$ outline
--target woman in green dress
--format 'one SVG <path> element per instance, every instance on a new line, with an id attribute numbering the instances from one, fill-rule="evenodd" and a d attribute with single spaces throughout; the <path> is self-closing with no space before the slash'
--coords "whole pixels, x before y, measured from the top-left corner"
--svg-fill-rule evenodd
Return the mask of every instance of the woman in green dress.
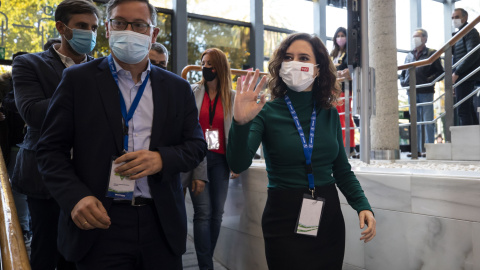
<path id="1" fill-rule="evenodd" d="M 262 225 L 267 263 L 270 269 L 342 269 L 345 245 L 345 226 L 336 187 L 344 194 L 350 204 L 358 213 L 361 229 L 365 228 L 360 239 L 368 243 L 375 235 L 375 219 L 369 203 L 357 179 L 352 171 L 343 147 L 342 132 L 338 113 L 334 105 L 340 91 L 336 81 L 336 71 L 324 45 L 319 38 L 303 33 L 295 33 L 287 37 L 276 50 L 269 64 L 270 77 L 268 83 L 274 99 L 267 103 L 264 96 L 258 94 L 267 80 L 264 76 L 255 88 L 259 75 L 258 70 L 249 74 L 243 82 L 237 84 L 237 92 L 234 104 L 234 120 L 231 127 L 227 152 L 227 160 L 232 172 L 240 172 L 248 168 L 259 145 L 263 144 L 266 168 L 268 175 L 268 197 L 262 219 Z M 315 222 L 305 230 L 304 221 L 305 216 L 312 218 Z M 313 210 L 307 205 L 316 205 Z"/>

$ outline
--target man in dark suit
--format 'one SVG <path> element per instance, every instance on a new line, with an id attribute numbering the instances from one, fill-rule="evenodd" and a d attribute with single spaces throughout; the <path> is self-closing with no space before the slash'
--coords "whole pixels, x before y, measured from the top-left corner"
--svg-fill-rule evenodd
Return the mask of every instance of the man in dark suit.
<path id="1" fill-rule="evenodd" d="M 76 262 L 78 269 L 182 269 L 181 255 L 186 251 L 186 215 L 183 194 L 179 174 L 195 168 L 206 154 L 206 146 L 198 119 L 194 97 L 188 82 L 173 74 L 149 64 L 148 53 L 152 42 L 156 40 L 159 30 L 152 25 L 156 22 L 156 11 L 146 0 L 111 0 L 107 5 L 107 34 L 112 54 L 106 58 L 101 58 L 65 71 L 61 82 L 51 101 L 43 127 L 37 151 L 39 169 L 52 196 L 58 201 L 61 208 L 59 223 L 59 249 L 67 259 Z M 125 181 L 134 181 L 133 200 L 107 197 L 107 189 L 117 174 Z M 111 166 L 118 166 L 115 173 L 111 173 Z"/>
<path id="2" fill-rule="evenodd" d="M 475 48 L 480 42 L 479 32 L 474 28 L 455 44 L 452 49 L 453 57 L 453 64 L 457 63 L 462 58 Z M 464 78 L 477 68 L 480 66 L 480 50 L 477 50 L 455 68 L 453 69 L 452 78 L 452 83 L 454 84 Z M 457 112 L 460 126 L 469 125 L 478 125 L 479 121 L 476 110 L 474 108 L 473 103 L 474 97 L 471 97 L 458 106 Z M 480 80 L 480 72 L 479 71 L 461 84 L 455 87 L 455 101 L 458 102 L 471 93 L 474 89 L 475 81 Z M 460 31 L 468 24 L 468 12 L 461 8 L 456 8 L 452 14 L 452 25 Z M 457 33 L 456 31 L 453 35 Z"/>
<path id="3" fill-rule="evenodd" d="M 55 12 L 56 28 L 61 35 L 62 43 L 51 47 L 48 51 L 16 57 L 13 63 L 12 72 L 16 105 L 21 116 L 28 126 L 26 135 L 18 153 L 16 165 L 12 177 L 12 186 L 14 190 L 27 195 L 27 200 L 32 221 L 31 265 L 33 269 L 60 269 L 71 268 L 68 266 L 64 267 L 64 262 L 60 260 L 57 268 L 58 251 L 56 243 L 59 212 L 59 207 L 43 183 L 41 175 L 38 170 L 35 155 L 37 143 L 40 136 L 40 129 L 44 120 L 51 97 L 61 80 L 64 69 L 70 66 L 92 60 L 86 53 L 91 51 L 95 44 L 99 13 L 94 4 L 87 0 L 66 0 L 59 4 Z"/>

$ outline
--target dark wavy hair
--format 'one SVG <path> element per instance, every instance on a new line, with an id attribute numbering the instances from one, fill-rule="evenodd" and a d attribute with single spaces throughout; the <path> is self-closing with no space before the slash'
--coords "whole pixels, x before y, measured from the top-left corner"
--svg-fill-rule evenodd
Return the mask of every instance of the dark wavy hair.
<path id="1" fill-rule="evenodd" d="M 272 95 L 276 98 L 283 98 L 287 91 L 287 85 L 285 84 L 280 76 L 280 69 L 285 57 L 287 50 L 294 41 L 299 40 L 303 40 L 309 42 L 313 51 L 319 71 L 319 75 L 315 78 L 312 89 L 313 93 L 313 97 L 317 105 L 325 109 L 328 109 L 334 106 L 341 91 L 336 81 L 336 70 L 330 58 L 327 50 L 324 44 L 318 37 L 305 33 L 294 33 L 286 37 L 275 51 L 268 65 L 270 75 L 268 83 L 268 87 L 272 90 Z"/>

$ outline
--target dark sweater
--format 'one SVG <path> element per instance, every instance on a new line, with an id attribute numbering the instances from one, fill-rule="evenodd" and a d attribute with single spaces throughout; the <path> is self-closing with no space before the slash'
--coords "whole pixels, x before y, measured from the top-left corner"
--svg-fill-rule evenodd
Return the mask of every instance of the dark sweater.
<path id="1" fill-rule="evenodd" d="M 266 104 L 254 120 L 244 125 L 240 125 L 234 121 L 231 126 L 227 153 L 228 163 L 233 172 L 240 172 L 245 170 L 252 164 L 252 158 L 262 141 L 269 182 L 268 187 L 276 189 L 305 188 L 309 186 L 305 169 L 305 158 L 300 138 L 297 130 L 289 111 L 283 98 L 278 98 Z M 362 189 L 351 168 L 343 148 L 342 132 L 337 109 L 317 109 L 317 119 L 312 159 L 313 173 L 316 186 L 323 186 L 336 183 L 352 207 L 358 212 L 371 209 Z M 304 92 L 298 93 L 288 89 L 287 94 L 290 98 L 299 118 L 307 140 L 309 139 L 310 120 L 313 107 L 312 92 Z"/>

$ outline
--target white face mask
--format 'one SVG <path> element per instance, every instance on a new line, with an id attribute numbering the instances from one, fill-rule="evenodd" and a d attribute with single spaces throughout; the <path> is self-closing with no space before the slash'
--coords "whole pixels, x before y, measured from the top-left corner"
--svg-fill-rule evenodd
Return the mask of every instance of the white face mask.
<path id="1" fill-rule="evenodd" d="M 142 34 L 127 30 L 122 31 L 110 31 L 109 44 L 115 56 L 121 61 L 128 64 L 136 64 L 142 61 L 146 57 L 149 52 L 151 45 L 151 37 L 148 35 Z"/>
<path id="2" fill-rule="evenodd" d="M 458 29 L 459 28 L 462 26 L 461 19 L 453 19 L 452 21 L 452 25 L 453 27 Z"/>
<path id="3" fill-rule="evenodd" d="M 413 37 L 412 41 L 412 45 L 413 49 L 417 48 L 422 45 L 422 42 L 421 37 Z"/>
<path id="4" fill-rule="evenodd" d="M 280 71 L 280 76 L 287 86 L 291 89 L 297 92 L 304 91 L 306 89 L 314 82 L 316 75 L 314 77 L 314 69 L 315 65 L 310 63 L 306 63 L 295 61 L 291 61 L 289 62 L 283 62 Z"/>

